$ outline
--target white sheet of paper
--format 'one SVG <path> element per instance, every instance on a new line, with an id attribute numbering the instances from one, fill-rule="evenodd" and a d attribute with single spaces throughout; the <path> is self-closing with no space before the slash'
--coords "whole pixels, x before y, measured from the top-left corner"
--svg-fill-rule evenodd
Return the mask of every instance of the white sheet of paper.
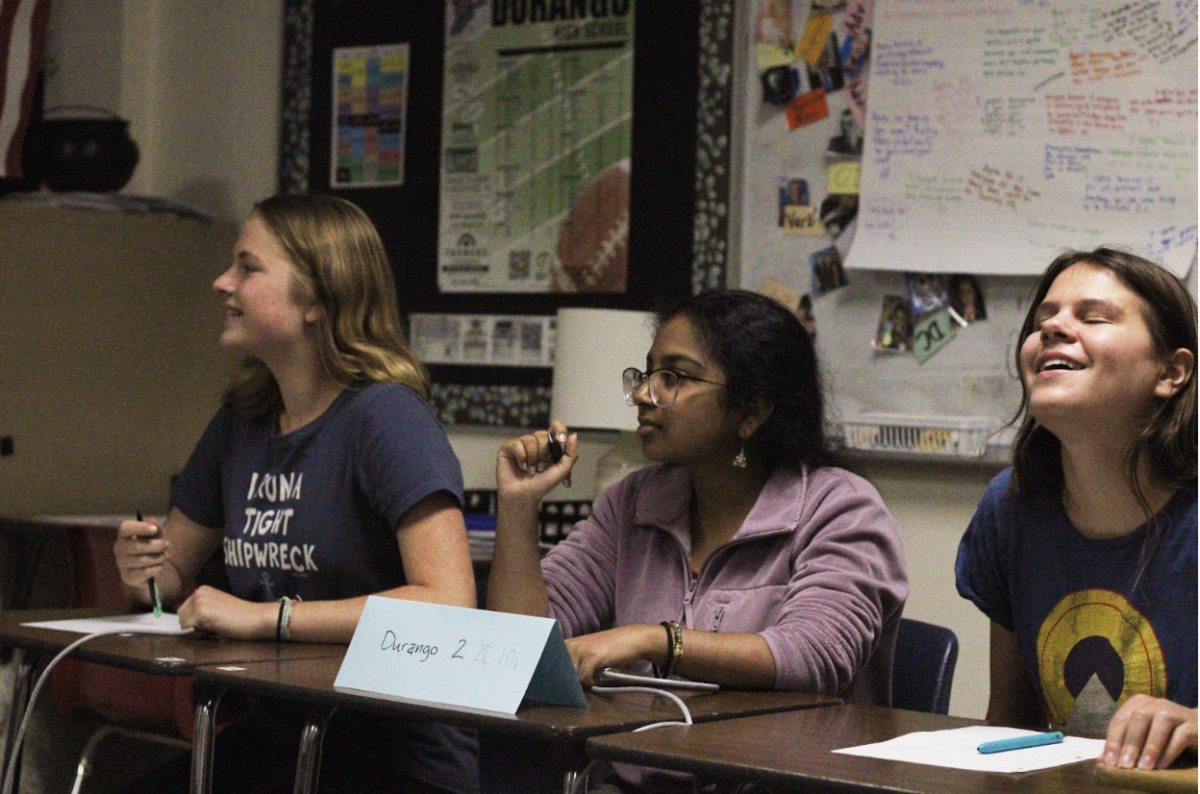
<path id="1" fill-rule="evenodd" d="M 930 732 L 914 732 L 883 742 L 832 751 L 838 753 L 977 771 L 1011 773 L 1032 771 L 1098 758 L 1103 750 L 1104 740 L 1067 736 L 1062 743 L 982 755 L 977 748 L 981 743 L 1033 734 L 1037 732 L 1012 728 L 981 726 Z"/>
<path id="2" fill-rule="evenodd" d="M 192 633 L 193 629 L 185 629 L 180 626 L 178 615 L 171 613 L 165 613 L 156 618 L 152 613 L 138 613 L 134 614 L 28 623 L 22 624 L 30 627 L 73 632 L 84 634 L 104 633 L 109 634 L 130 633 L 180 635 Z"/>

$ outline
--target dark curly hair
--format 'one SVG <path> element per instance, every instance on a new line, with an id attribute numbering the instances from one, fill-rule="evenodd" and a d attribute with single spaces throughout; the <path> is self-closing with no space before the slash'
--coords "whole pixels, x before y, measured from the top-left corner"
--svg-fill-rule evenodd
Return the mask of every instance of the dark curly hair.
<path id="1" fill-rule="evenodd" d="M 766 399 L 775 405 L 771 415 L 748 442 L 770 464 L 806 465 L 813 468 L 832 462 L 824 433 L 824 400 L 817 357 L 811 337 L 795 315 L 773 299 L 751 292 L 739 290 L 715 290 L 688 297 L 658 313 L 657 319 L 660 326 L 680 315 L 691 320 L 707 352 L 727 374 L 723 400 L 729 408 L 748 408 Z"/>

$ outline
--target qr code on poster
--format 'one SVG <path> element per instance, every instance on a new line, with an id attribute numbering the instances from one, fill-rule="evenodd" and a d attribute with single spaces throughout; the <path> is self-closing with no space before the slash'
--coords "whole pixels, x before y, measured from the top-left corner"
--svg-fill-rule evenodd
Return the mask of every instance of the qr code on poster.
<path id="1" fill-rule="evenodd" d="M 509 257 L 509 271 L 508 276 L 509 280 L 529 280 L 531 267 L 531 252 L 527 250 L 521 251 L 511 251 Z"/>

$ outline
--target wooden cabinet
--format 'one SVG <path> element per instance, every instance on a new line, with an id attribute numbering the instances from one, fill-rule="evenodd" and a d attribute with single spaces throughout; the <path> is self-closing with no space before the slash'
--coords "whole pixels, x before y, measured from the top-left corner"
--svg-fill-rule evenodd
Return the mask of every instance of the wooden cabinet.
<path id="1" fill-rule="evenodd" d="M 12 437 L 14 454 L 0 457 L 0 514 L 160 512 L 167 507 L 170 476 L 180 470 L 216 407 L 235 361 L 217 346 L 221 309 L 210 284 L 227 266 L 238 229 L 231 224 L 175 216 L 0 204 L 0 438 Z"/>

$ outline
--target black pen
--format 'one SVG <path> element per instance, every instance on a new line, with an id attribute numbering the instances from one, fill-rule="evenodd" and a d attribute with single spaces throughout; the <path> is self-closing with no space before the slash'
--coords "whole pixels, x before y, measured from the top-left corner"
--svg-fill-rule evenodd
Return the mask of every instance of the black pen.
<path id="1" fill-rule="evenodd" d="M 557 440 L 551 433 L 548 439 L 550 455 L 554 463 L 558 463 L 564 455 L 565 451 L 562 443 Z M 571 477 L 569 473 L 563 481 L 564 487 L 571 487 Z"/>
<path id="2" fill-rule="evenodd" d="M 162 617 L 162 609 L 160 595 L 154 577 L 150 577 L 148 581 L 150 596 L 152 601 L 153 613 L 156 618 Z M 139 522 L 143 520 L 141 510 L 136 510 L 136 518 Z"/>

